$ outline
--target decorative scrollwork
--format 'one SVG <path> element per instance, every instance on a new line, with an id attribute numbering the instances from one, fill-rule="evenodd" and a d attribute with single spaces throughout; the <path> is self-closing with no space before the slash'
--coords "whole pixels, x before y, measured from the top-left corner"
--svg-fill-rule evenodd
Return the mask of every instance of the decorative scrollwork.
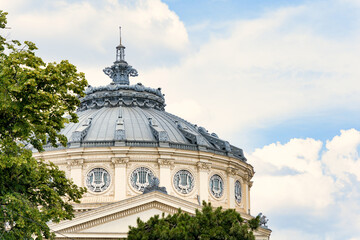
<path id="1" fill-rule="evenodd" d="M 138 191 L 143 192 L 146 186 L 147 187 L 149 185 L 151 180 L 154 176 L 153 172 L 149 169 L 145 167 L 139 167 L 133 171 L 130 177 L 131 186 Z"/>
<path id="2" fill-rule="evenodd" d="M 110 183 L 110 175 L 105 169 L 101 168 L 93 168 L 87 175 L 86 184 L 89 190 L 90 190 L 93 192 L 102 192 L 106 190 L 109 187 Z"/>
<path id="3" fill-rule="evenodd" d="M 129 158 L 125 158 L 113 157 L 112 159 L 111 157 L 111 162 L 116 166 L 120 165 L 124 165 L 126 166 L 128 164 L 129 160 Z"/>
<path id="4" fill-rule="evenodd" d="M 105 67 L 107 68 L 103 69 L 103 72 L 107 75 L 112 79 L 114 83 L 119 84 L 125 85 L 129 85 L 129 76 L 135 77 L 138 76 L 138 73 L 136 69 L 132 68 L 132 66 L 128 65 L 126 61 L 119 61 L 121 62 L 116 62 L 110 67 Z"/>
<path id="5" fill-rule="evenodd" d="M 241 201 L 242 197 L 242 193 L 241 184 L 239 180 L 238 179 L 235 183 L 235 190 L 234 188 L 235 194 L 235 201 L 239 204 Z"/>
<path id="6" fill-rule="evenodd" d="M 201 162 L 197 162 L 197 166 L 199 170 L 201 170 L 210 171 L 211 167 L 211 163 Z"/>
<path id="7" fill-rule="evenodd" d="M 218 198 L 222 197 L 224 190 L 224 184 L 222 179 L 218 174 L 214 174 L 210 179 L 210 185 L 209 183 L 210 189 L 210 191 L 212 195 L 216 198 Z"/>
<path id="8" fill-rule="evenodd" d="M 189 171 L 185 170 L 180 170 L 174 175 L 173 182 L 176 190 L 181 193 L 183 194 L 187 194 L 191 192 L 193 190 L 194 186 L 194 178 L 192 174 Z"/>
<path id="9" fill-rule="evenodd" d="M 174 168 L 174 161 L 173 159 L 169 159 L 159 158 L 158 160 L 158 164 L 160 167 L 163 166 L 170 167 L 171 169 Z"/>
<path id="10" fill-rule="evenodd" d="M 70 160 L 71 159 L 67 160 L 68 167 L 72 168 L 73 167 L 82 167 L 83 163 L 84 163 L 84 159 L 72 159 Z"/>

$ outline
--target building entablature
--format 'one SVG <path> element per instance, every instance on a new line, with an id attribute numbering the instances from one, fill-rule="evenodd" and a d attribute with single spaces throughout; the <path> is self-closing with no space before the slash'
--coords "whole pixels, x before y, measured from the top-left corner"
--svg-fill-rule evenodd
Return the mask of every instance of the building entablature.
<path id="1" fill-rule="evenodd" d="M 72 148 L 53 151 L 47 151 L 40 153 L 34 153 L 34 156 L 54 163 L 61 169 L 65 171 L 67 176 L 72 179 L 78 186 L 87 187 L 88 191 L 82 199 L 82 203 L 114 202 L 139 195 L 150 182 L 152 177 L 159 178 L 161 186 L 165 186 L 169 195 L 180 197 L 196 204 L 206 201 L 211 203 L 215 206 L 221 206 L 225 208 L 235 208 L 241 212 L 248 213 L 250 208 L 249 199 L 250 180 L 254 173 L 252 166 L 247 163 L 231 157 L 206 152 L 164 148 L 122 147 L 98 147 L 96 148 Z M 101 175 L 100 180 L 96 182 L 96 177 Z"/>

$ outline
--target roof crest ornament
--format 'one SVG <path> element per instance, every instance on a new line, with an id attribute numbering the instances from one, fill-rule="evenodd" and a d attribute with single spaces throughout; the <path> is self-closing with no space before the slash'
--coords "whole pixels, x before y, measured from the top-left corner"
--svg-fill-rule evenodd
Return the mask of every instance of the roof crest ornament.
<path id="1" fill-rule="evenodd" d="M 129 85 L 129 76 L 135 77 L 138 76 L 138 73 L 136 69 L 135 69 L 131 66 L 125 61 L 125 46 L 122 45 L 121 31 L 121 27 L 119 27 L 120 35 L 120 43 L 116 48 L 116 60 L 112 66 L 111 67 L 107 67 L 102 71 L 107 75 L 113 80 L 113 84 L 128 85 Z"/>

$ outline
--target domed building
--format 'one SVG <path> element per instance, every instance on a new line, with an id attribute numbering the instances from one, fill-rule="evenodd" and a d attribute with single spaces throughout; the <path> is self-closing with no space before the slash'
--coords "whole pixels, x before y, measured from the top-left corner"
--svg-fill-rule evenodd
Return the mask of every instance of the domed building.
<path id="1" fill-rule="evenodd" d="M 56 148 L 47 145 L 45 152 L 33 154 L 37 157 L 51 161 L 65 171 L 68 178 L 72 178 L 77 185 L 89 189 L 79 204 L 74 205 L 76 216 L 73 220 L 49 225 L 57 233 L 57 239 L 118 239 L 127 237 L 128 225 L 136 226 L 136 218 L 146 220 L 156 214 L 168 213 L 172 214 L 177 212 L 179 208 L 193 215 L 196 209 L 201 207 L 202 201 L 211 202 L 212 206 L 236 209 L 244 219 L 251 219 L 250 210 L 250 191 L 254 169 L 247 161 L 241 149 L 205 129 L 165 111 L 165 99 L 160 88 L 155 89 L 146 87 L 140 83 L 130 85 L 129 76 L 134 77 L 138 75 L 137 71 L 125 61 L 125 47 L 121 44 L 116 47 L 116 60 L 112 66 L 104 69 L 104 73 L 113 80 L 109 85 L 100 87 L 88 87 L 78 110 L 79 123 L 69 123 L 61 132 L 68 138 L 68 146 Z M 269 239 L 271 231 L 264 225 L 255 232 L 256 239 Z"/>

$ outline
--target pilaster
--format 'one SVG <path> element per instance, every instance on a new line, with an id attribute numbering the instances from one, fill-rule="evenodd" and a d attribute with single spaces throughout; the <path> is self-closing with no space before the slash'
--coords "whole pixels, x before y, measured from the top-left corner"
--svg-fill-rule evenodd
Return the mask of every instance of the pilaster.
<path id="1" fill-rule="evenodd" d="M 114 166 L 115 170 L 114 177 L 114 200 L 117 201 L 122 200 L 126 198 L 126 168 L 129 161 L 129 158 L 112 157 L 111 161 Z"/>
<path id="2" fill-rule="evenodd" d="M 230 208 L 234 208 L 236 207 L 235 198 L 235 179 L 237 174 L 238 176 L 238 173 L 235 168 L 228 167 L 227 169 L 228 179 L 228 195 L 229 203 L 228 201 L 229 207 Z"/>
<path id="3" fill-rule="evenodd" d="M 73 181 L 77 186 L 82 187 L 83 187 L 82 174 L 82 170 L 84 162 L 84 159 L 82 158 L 78 158 L 80 159 L 68 159 L 67 162 L 67 166 L 70 171 L 70 176 Z"/>
<path id="4" fill-rule="evenodd" d="M 199 190 L 200 202 L 201 204 L 203 200 L 204 201 L 208 202 L 209 200 L 209 173 L 211 169 L 211 163 L 207 162 L 199 161 L 198 163 L 197 161 L 197 165 L 199 176 Z"/>
<path id="5" fill-rule="evenodd" d="M 160 177 L 159 175 L 160 182 L 160 186 L 161 186 L 165 187 L 169 195 L 172 191 L 171 186 L 171 171 L 174 167 L 174 159 L 172 158 L 158 158 L 159 171 Z"/>

